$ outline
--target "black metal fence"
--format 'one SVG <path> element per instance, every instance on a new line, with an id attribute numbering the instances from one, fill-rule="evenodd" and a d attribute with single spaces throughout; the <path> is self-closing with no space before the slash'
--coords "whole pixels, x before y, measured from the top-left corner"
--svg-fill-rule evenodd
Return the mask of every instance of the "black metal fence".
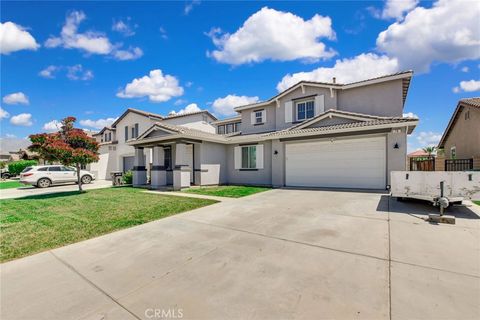
<path id="1" fill-rule="evenodd" d="M 435 158 L 432 156 L 424 156 L 420 157 L 416 157 L 410 158 L 410 170 L 413 171 L 435 171 Z"/>
<path id="2" fill-rule="evenodd" d="M 464 171 L 473 170 L 473 158 L 471 159 L 446 159 L 445 162 L 445 171 Z"/>

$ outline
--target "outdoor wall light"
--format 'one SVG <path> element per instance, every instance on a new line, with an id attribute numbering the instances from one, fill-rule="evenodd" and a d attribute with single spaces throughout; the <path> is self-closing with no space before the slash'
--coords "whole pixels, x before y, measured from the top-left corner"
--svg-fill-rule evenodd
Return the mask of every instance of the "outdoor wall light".
<path id="1" fill-rule="evenodd" d="M 395 142 L 394 149 L 399 149 L 399 145 L 400 144 L 396 143 Z"/>
<path id="2" fill-rule="evenodd" d="M 278 151 L 276 149 L 274 152 L 274 155 L 277 155 L 278 153 Z"/>

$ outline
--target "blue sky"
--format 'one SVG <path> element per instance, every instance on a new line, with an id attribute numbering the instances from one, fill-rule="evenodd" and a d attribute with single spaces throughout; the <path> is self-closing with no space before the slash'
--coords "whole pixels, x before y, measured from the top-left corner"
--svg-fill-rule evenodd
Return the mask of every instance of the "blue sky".
<path id="1" fill-rule="evenodd" d="M 302 79 L 325 81 L 336 75 L 339 82 L 348 82 L 411 68 L 415 72 L 405 107 L 405 113 L 411 112 L 420 118 L 420 124 L 409 139 L 410 150 L 437 142 L 460 98 L 479 96 L 480 84 L 480 26 L 480 4 L 472 1 L 457 1 L 419 2 L 415 0 L 400 1 L 296 2 L 113 2 L 25 2 L 1 1 L 2 38 L 1 73 L 1 136 L 3 147 L 18 143 L 29 134 L 54 128 L 54 121 L 73 114 L 81 123 L 80 127 L 97 130 L 117 117 L 128 107 L 164 114 L 185 110 L 208 109 L 221 118 L 232 114 L 232 108 L 237 104 L 267 99 L 282 89 Z"/>

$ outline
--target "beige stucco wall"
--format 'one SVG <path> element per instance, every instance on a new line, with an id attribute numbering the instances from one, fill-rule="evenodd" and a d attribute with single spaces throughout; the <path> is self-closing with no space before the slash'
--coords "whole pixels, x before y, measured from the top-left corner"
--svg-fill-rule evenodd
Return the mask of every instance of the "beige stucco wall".
<path id="1" fill-rule="evenodd" d="M 456 159 L 468 159 L 480 156 L 480 108 L 470 107 L 463 107 L 459 114 L 455 125 L 451 128 L 450 133 L 444 145 L 445 155 L 447 159 L 451 159 L 451 148 L 455 146 L 456 150 Z M 465 112 L 469 112 L 470 116 L 466 121 L 465 117 Z"/>

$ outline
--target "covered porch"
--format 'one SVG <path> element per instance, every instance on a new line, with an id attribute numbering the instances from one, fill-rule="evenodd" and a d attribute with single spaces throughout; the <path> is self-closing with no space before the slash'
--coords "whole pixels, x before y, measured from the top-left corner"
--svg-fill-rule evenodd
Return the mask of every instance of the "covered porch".
<path id="1" fill-rule="evenodd" d="M 195 130 L 157 124 L 148 130 L 135 140 L 130 143 L 135 149 L 133 172 L 133 185 L 137 187 L 148 187 L 152 189 L 161 189 L 170 188 L 174 190 L 179 190 L 193 186 L 217 185 L 222 183 L 221 171 L 226 171 L 224 163 L 220 160 L 225 157 L 224 146 L 218 143 L 213 143 L 202 139 L 197 135 L 211 135 Z M 152 149 L 151 167 L 147 169 L 146 149 Z M 211 159 L 212 149 L 216 155 L 216 159 Z"/>

